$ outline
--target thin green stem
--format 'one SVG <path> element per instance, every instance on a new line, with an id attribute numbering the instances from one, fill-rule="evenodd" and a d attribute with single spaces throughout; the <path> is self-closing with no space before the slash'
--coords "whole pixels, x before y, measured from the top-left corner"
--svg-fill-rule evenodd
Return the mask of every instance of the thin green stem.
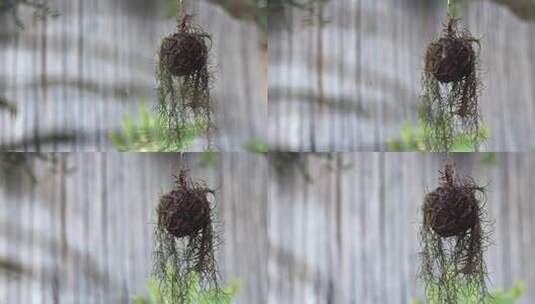
<path id="1" fill-rule="evenodd" d="M 461 5 L 461 1 L 459 0 L 447 0 L 447 7 L 448 15 L 455 18 L 459 18 L 460 16 Z"/>
<path id="2" fill-rule="evenodd" d="M 178 15 L 180 19 L 183 12 L 183 0 L 177 0 L 178 2 Z"/>

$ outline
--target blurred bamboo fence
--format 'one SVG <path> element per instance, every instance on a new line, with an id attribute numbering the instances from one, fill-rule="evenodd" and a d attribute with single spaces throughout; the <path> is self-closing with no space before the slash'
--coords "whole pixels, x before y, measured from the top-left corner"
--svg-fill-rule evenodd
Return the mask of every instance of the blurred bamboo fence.
<path id="1" fill-rule="evenodd" d="M 118 0 L 50 0 L 48 5 L 62 14 L 57 18 L 32 22 L 31 9 L 22 7 L 19 12 L 26 25 L 26 30 L 17 32 L 9 12 L 0 15 L 0 96 L 18 108 L 18 115 L 5 111 L 0 111 L 0 150 L 46 151 L 105 151 L 114 150 L 109 139 L 109 133 L 120 130 L 122 120 L 128 115 L 138 117 L 138 108 L 142 103 L 151 108 L 156 104 L 155 75 L 158 48 L 161 38 L 177 29 L 175 18 L 166 18 L 168 1 Z M 263 138 L 267 116 L 267 85 L 264 70 L 264 55 L 261 32 L 253 21 L 235 19 L 218 5 L 204 1 L 185 0 L 185 4 L 196 19 L 213 37 L 211 64 L 215 73 L 215 81 L 212 89 L 218 130 L 213 141 L 215 149 L 226 151 L 241 151 L 248 141 Z M 190 150 L 201 151 L 206 148 L 205 140 L 199 140 Z"/>
<path id="2" fill-rule="evenodd" d="M 443 155 L 410 153 L 348 153 L 331 155 L 330 159 L 325 156 L 303 155 L 300 162 L 303 166 L 295 168 L 285 176 L 272 175 L 269 193 L 269 237 L 270 242 L 269 279 L 269 303 L 338 303 L 380 304 L 407 303 L 416 298 L 422 299 L 421 285 L 416 281 L 418 262 L 417 230 L 420 219 L 419 209 L 425 191 L 433 190 L 438 184 L 438 171 L 443 168 Z M 535 178 L 532 173 L 535 168 L 535 159 L 532 154 L 499 154 L 497 164 L 492 164 L 492 155 L 458 154 L 454 155 L 459 173 L 471 175 L 479 183 L 487 186 L 487 211 L 495 221 L 493 238 L 494 244 L 488 249 L 487 260 L 491 280 L 490 288 L 506 288 L 521 280 L 527 284 L 527 294 L 520 303 L 533 303 L 535 299 L 535 268 L 532 258 L 535 248 L 535 206 L 533 202 Z"/>
<path id="3" fill-rule="evenodd" d="M 23 172 L 0 187 L 0 262 L 0 303 L 130 303 L 135 295 L 144 295 L 152 267 L 153 233 L 155 220 L 155 209 L 159 196 L 170 189 L 173 179 L 179 168 L 179 154 L 147 154 L 83 153 L 79 154 L 58 154 L 56 164 L 35 159 L 30 166 L 38 182 L 33 186 Z M 238 280 L 241 284 L 238 303 L 257 303 L 267 297 L 267 201 L 267 170 L 265 157 L 236 153 L 219 155 L 214 164 L 202 165 L 207 155 L 187 154 L 185 158 L 194 178 L 204 179 L 209 186 L 216 189 L 218 221 L 224 223 L 223 244 L 217 253 L 224 281 Z"/>
<path id="4" fill-rule="evenodd" d="M 445 1 L 413 0 L 330 0 L 320 9 L 310 12 L 295 8 L 270 20 L 269 51 L 269 143 L 277 151 L 383 151 L 387 149 L 387 141 L 400 137 L 403 123 L 417 124 L 417 107 L 419 103 L 420 83 L 424 55 L 427 44 L 440 33 L 446 16 Z M 532 118 L 535 114 L 535 3 L 531 0 L 499 0 L 485 1 L 468 1 L 463 14 L 463 21 L 476 37 L 481 37 L 481 75 L 485 88 L 480 99 L 483 120 L 490 129 L 491 137 L 483 149 L 490 151 L 530 151 L 535 149 L 534 123 Z"/>
<path id="5" fill-rule="evenodd" d="M 238 278 L 243 283 L 237 303 L 324 303 L 405 304 L 421 296 L 421 288 L 415 277 L 417 267 L 419 208 L 424 192 L 435 188 L 443 160 L 440 154 L 376 153 L 292 155 L 294 168 L 272 154 L 270 163 L 264 156 L 226 153 L 218 156 L 215 165 L 206 165 L 206 155 L 186 155 L 186 161 L 194 175 L 217 189 L 218 219 L 224 223 L 224 241 L 218 255 L 225 282 Z M 154 211 L 159 195 L 169 189 L 179 163 L 177 154 L 128 154 L 58 154 L 55 166 L 37 159 L 30 163 L 38 182 L 34 185 L 23 175 L 0 187 L 0 199 L 4 206 L 0 211 L 0 258 L 1 264 L 0 299 L 9 303 L 127 303 L 136 295 L 143 294 L 150 273 Z M 521 303 L 532 303 L 535 298 L 535 265 L 531 258 L 535 249 L 535 207 L 532 203 L 535 160 L 530 154 L 500 154 L 493 165 L 491 155 L 455 154 L 459 173 L 472 175 L 480 184 L 488 184 L 488 212 L 495 221 L 494 245 L 489 248 L 487 256 L 492 289 L 511 287 L 516 281 L 525 281 L 529 290 Z"/>

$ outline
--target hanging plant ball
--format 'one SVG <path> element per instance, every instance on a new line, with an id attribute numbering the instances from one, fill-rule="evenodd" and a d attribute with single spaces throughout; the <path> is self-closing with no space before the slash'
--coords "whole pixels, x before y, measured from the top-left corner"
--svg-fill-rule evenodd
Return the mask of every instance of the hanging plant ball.
<path id="1" fill-rule="evenodd" d="M 213 80 L 209 65 L 209 57 L 211 36 L 199 26 L 192 23 L 192 16 L 185 14 L 178 26 L 178 30 L 174 33 L 166 36 L 158 47 L 159 62 L 156 74 L 157 83 L 158 113 L 166 137 L 173 138 L 174 141 L 180 141 L 188 136 L 188 125 L 201 123 L 205 133 L 209 138 L 213 127 L 212 117 L 213 113 L 210 85 Z"/>
<path id="2" fill-rule="evenodd" d="M 165 38 L 162 43 L 160 53 L 160 57 L 163 63 L 173 76 L 187 76 L 203 69 L 207 65 L 208 48 L 204 40 L 207 36 L 194 33 L 182 32 L 178 32 Z"/>
<path id="3" fill-rule="evenodd" d="M 213 203 L 207 198 L 214 192 L 202 183 L 195 183 L 189 179 L 189 170 L 181 170 L 180 174 L 173 190 L 161 196 L 156 210 L 157 216 L 157 225 L 155 231 L 155 245 L 154 256 L 155 260 L 153 272 L 157 278 L 166 283 L 160 286 L 162 294 L 169 294 L 173 295 L 174 304 L 189 304 L 189 285 L 192 279 L 198 280 L 203 289 L 218 294 L 222 292 L 219 287 L 219 281 L 217 265 L 215 258 L 215 252 L 219 238 L 214 228 L 213 213 Z"/>
<path id="4" fill-rule="evenodd" d="M 185 186 L 177 190 L 174 190 L 167 194 L 161 197 L 159 206 L 157 211 L 158 215 L 158 224 L 164 227 L 169 233 L 178 238 L 180 238 L 192 235 L 211 224 L 210 211 L 211 211 L 210 204 L 207 198 L 208 191 L 204 189 L 189 189 Z"/>
<path id="5" fill-rule="evenodd" d="M 482 85 L 478 76 L 479 49 L 476 53 L 475 45 L 479 46 L 479 40 L 473 37 L 468 30 L 458 30 L 458 20 L 450 17 L 445 25 L 443 37 L 431 42 L 427 48 L 425 56 L 425 66 L 422 81 L 423 92 L 419 109 L 419 115 L 424 127 L 424 134 L 427 147 L 432 151 L 446 152 L 451 150 L 453 143 L 461 138 L 467 138 L 469 144 L 477 150 L 481 142 L 485 141 L 485 137 L 480 131 L 480 115 L 478 98 Z"/>
<path id="6" fill-rule="evenodd" d="M 475 63 L 476 55 L 472 45 L 474 40 L 459 37 L 452 31 L 448 31 L 447 37 L 440 38 L 438 41 L 431 43 L 428 47 L 426 54 L 426 61 L 425 65 L 426 71 L 432 73 L 435 78 L 442 83 L 447 83 L 455 81 L 459 81 L 468 76 L 475 70 Z"/>
<path id="7" fill-rule="evenodd" d="M 476 184 L 469 178 L 459 178 L 454 174 L 453 165 L 447 164 L 443 170 L 439 187 L 425 196 L 422 208 L 423 218 L 423 224 L 420 230 L 421 255 L 421 264 L 419 276 L 424 281 L 426 293 L 430 301 L 443 304 L 457 304 L 465 296 L 482 301 L 488 294 L 485 279 L 487 273 L 484 258 L 484 250 L 489 244 L 487 229 L 488 222 L 484 210 L 484 188 Z M 468 294 L 464 294 L 468 285 Z"/>
<path id="8" fill-rule="evenodd" d="M 459 185 L 448 185 L 439 187 L 432 192 L 426 195 L 423 209 L 425 222 L 424 225 L 429 225 L 433 231 L 442 237 L 449 237 L 465 233 L 476 225 L 479 211 L 479 203 L 476 197 L 476 191 L 480 191 L 478 187 Z"/>

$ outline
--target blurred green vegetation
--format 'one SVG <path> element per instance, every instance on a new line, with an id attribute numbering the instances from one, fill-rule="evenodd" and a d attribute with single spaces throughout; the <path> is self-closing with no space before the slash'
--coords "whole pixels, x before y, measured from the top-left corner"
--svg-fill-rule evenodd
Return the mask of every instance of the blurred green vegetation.
<path id="1" fill-rule="evenodd" d="M 328 2 L 331 0 L 268 0 L 264 1 L 256 0 L 207 0 L 222 7 L 227 13 L 235 18 L 243 20 L 251 20 L 257 24 L 261 30 L 263 37 L 263 41 L 267 42 L 268 19 L 275 14 L 284 15 L 284 13 L 288 8 L 292 7 L 304 10 L 311 11 L 319 4 L 323 4 Z M 167 0 L 167 5 L 166 18 L 178 18 L 179 9 L 178 0 Z M 280 18 L 274 18 L 278 22 Z"/>
<path id="2" fill-rule="evenodd" d="M 201 155 L 200 166 L 203 167 L 208 167 L 216 165 L 218 161 L 218 157 L 219 153 L 212 151 L 204 151 Z"/>
<path id="3" fill-rule="evenodd" d="M 387 146 L 389 151 L 400 152 L 409 152 L 414 151 L 425 152 L 429 151 L 426 139 L 424 128 L 421 124 L 415 126 L 407 122 L 401 126 L 401 139 L 392 139 L 387 141 Z M 451 152 L 474 152 L 477 148 L 472 139 L 473 138 L 472 134 L 463 134 L 453 139 L 452 149 Z M 486 126 L 482 126 L 479 130 L 478 137 L 483 142 L 489 138 L 490 134 L 490 128 Z M 435 146 L 432 143 L 431 146 Z"/>
<path id="4" fill-rule="evenodd" d="M 25 153 L 15 152 L 0 152 L 0 180 L 16 183 L 21 183 L 24 177 L 28 178 L 31 183 L 36 183 L 37 179 L 34 173 L 34 165 L 36 159 L 47 164 L 50 172 L 56 172 L 56 166 L 58 162 L 57 153 L 26 152 Z"/>
<path id="5" fill-rule="evenodd" d="M 13 20 L 19 29 L 24 29 L 24 24 L 18 15 L 18 11 L 21 6 L 29 7 L 34 10 L 33 15 L 35 19 L 43 19 L 47 17 L 57 18 L 61 13 L 57 10 L 53 9 L 48 5 L 47 1 L 33 0 L 34 1 L 26 0 L 0 0 L 0 15 L 10 13 L 12 16 Z"/>
<path id="6" fill-rule="evenodd" d="M 477 154 L 480 156 L 480 160 L 483 165 L 490 166 L 497 166 L 500 162 L 500 157 L 499 153 L 493 152 L 485 152 Z"/>
<path id="7" fill-rule="evenodd" d="M 268 0 L 268 4 L 269 8 L 274 9 L 282 9 L 285 7 L 294 7 L 307 10 L 313 10 L 315 6 L 319 4 L 320 5 L 324 4 L 330 1 L 331 0 Z"/>
<path id="8" fill-rule="evenodd" d="M 308 168 L 308 156 L 313 154 L 309 153 L 287 152 L 270 152 L 268 156 L 275 173 L 280 177 L 285 177 L 291 175 L 295 173 L 300 173 L 306 182 L 312 183 L 312 178 Z M 313 155 L 330 157 L 330 154 L 315 154 Z"/>
<path id="9" fill-rule="evenodd" d="M 0 273 L 14 274 L 18 275 L 31 273 L 30 272 L 30 271 L 22 266 L 21 264 L 12 260 L 5 258 L 1 257 L 3 258 L 0 258 Z"/>
<path id="10" fill-rule="evenodd" d="M 517 17 L 527 21 L 535 21 L 535 0 L 487 0 L 509 8 Z"/>
<path id="11" fill-rule="evenodd" d="M 449 15 L 456 18 L 460 18 L 462 13 L 462 10 L 465 4 L 465 1 L 463 0 L 449 0 L 449 5 L 448 10 Z M 448 0 L 445 0 L 446 4 L 448 1 Z"/>
<path id="12" fill-rule="evenodd" d="M 265 153 L 269 152 L 269 146 L 265 141 L 258 139 L 252 139 L 250 140 L 244 144 L 244 148 L 249 152 L 254 153 Z"/>
<path id="13" fill-rule="evenodd" d="M 262 1 L 254 0 L 207 0 L 222 7 L 227 13 L 235 18 L 243 20 L 251 20 L 258 24 L 262 31 L 264 41 L 267 41 L 268 12 L 266 7 L 261 6 Z M 180 10 L 178 0 L 166 0 L 167 9 L 166 10 L 166 18 L 179 18 L 179 14 Z"/>
<path id="14" fill-rule="evenodd" d="M 192 145 L 196 139 L 206 131 L 206 124 L 200 121 L 193 122 L 187 125 L 182 128 L 182 135 L 180 139 L 172 135 L 161 127 L 162 125 L 157 117 L 153 117 L 147 108 L 142 105 L 139 111 L 139 121 L 135 121 L 131 116 L 127 116 L 123 122 L 123 131 L 118 133 L 111 134 L 110 138 L 116 149 L 122 152 L 132 151 L 145 152 L 183 151 Z"/>
<path id="15" fill-rule="evenodd" d="M 26 175 L 30 178 L 32 182 L 36 182 L 36 179 L 32 169 L 31 160 L 32 157 L 38 154 L 28 153 L 6 152 L 2 152 L 0 155 L 0 166 L 1 176 L 4 181 L 19 180 L 21 173 Z"/>
<path id="16" fill-rule="evenodd" d="M 515 303 L 523 297 L 526 292 L 526 287 L 524 283 L 520 282 L 514 285 L 513 287 L 507 290 L 496 290 L 492 292 L 487 298 L 485 298 L 483 303 L 480 303 L 476 298 L 468 296 L 460 296 L 456 303 L 463 304 L 511 304 Z M 431 304 L 443 303 L 437 299 L 433 299 L 429 299 L 426 303 Z M 415 300 L 410 303 L 413 304 L 422 304 L 425 303 L 419 300 Z M 462 292 L 461 290 L 461 294 L 471 294 L 468 292 Z"/>
<path id="17" fill-rule="evenodd" d="M 9 101 L 5 98 L 1 96 L 0 97 L 0 110 L 5 110 L 9 112 L 12 116 L 14 116 L 16 115 L 18 111 L 17 106 L 13 103 Z M 0 0 L 1 1 L 3 0 Z"/>
<path id="18" fill-rule="evenodd" d="M 239 284 L 235 281 L 231 282 L 229 285 L 218 291 L 213 289 L 206 290 L 201 286 L 199 277 L 197 273 L 192 273 L 190 279 L 188 286 L 187 297 L 188 299 L 187 304 L 230 304 L 237 295 L 239 290 Z M 173 290 L 174 289 L 166 284 L 173 284 L 170 282 L 176 282 L 171 278 L 174 274 L 170 266 L 167 274 L 168 278 L 166 281 L 161 281 L 153 277 L 149 281 L 147 286 L 148 292 L 148 297 L 137 297 L 133 300 L 133 304 L 178 304 L 168 291 Z M 179 303 L 183 304 L 187 303 Z"/>

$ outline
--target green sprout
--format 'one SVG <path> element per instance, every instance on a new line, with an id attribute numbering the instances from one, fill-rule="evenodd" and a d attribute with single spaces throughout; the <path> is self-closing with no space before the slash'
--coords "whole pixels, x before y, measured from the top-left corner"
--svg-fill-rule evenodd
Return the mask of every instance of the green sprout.
<path id="1" fill-rule="evenodd" d="M 128 116 L 123 120 L 123 131 L 111 134 L 110 138 L 116 149 L 122 152 L 130 151 L 151 152 L 182 151 L 190 147 L 197 138 L 202 135 L 206 128 L 206 124 L 199 120 L 187 123 L 181 128 L 182 132 L 180 138 L 170 135 L 170 133 L 163 129 L 158 117 L 153 117 L 147 108 L 142 105 L 139 111 L 140 120 L 136 122 L 132 117 Z"/>

